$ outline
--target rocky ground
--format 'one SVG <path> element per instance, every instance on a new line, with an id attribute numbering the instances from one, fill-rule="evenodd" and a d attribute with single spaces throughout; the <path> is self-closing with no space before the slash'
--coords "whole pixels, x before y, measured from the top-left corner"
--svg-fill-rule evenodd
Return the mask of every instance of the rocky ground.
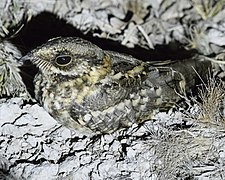
<path id="1" fill-rule="evenodd" d="M 27 66 L 17 69 L 23 64 L 18 60 L 29 51 L 51 38 L 59 36 L 78 36 L 90 40 L 105 49 L 109 49 L 130 54 L 145 61 L 187 58 L 197 53 L 213 57 L 222 51 L 225 43 L 224 35 L 225 13 L 223 0 L 218 1 L 184 0 L 177 1 L 169 0 L 128 0 L 124 1 L 110 0 L 82 0 L 50 1 L 24 1 L 2 0 L 0 4 L 0 91 L 1 96 L 0 105 L 0 178 L 5 179 L 118 179 L 225 179 L 225 152 L 224 140 L 225 136 L 223 104 L 223 87 L 217 87 L 212 79 L 205 83 L 203 93 L 199 92 L 201 101 L 188 99 L 166 113 L 162 112 L 158 114 L 151 120 L 139 125 L 134 125 L 127 129 L 122 129 L 114 133 L 105 135 L 84 135 L 60 125 L 33 99 L 28 94 L 27 89 L 32 94 L 32 90 L 30 77 L 22 76 L 26 83 L 26 87 L 19 74 L 21 70 L 27 72 L 32 71 L 31 76 L 36 73 L 32 66 Z M 216 73 L 223 77 L 224 65 L 218 64 Z"/>

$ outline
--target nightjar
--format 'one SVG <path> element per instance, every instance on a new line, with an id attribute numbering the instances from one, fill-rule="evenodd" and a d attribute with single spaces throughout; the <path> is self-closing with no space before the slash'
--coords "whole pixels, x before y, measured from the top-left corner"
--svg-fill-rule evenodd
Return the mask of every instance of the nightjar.
<path id="1" fill-rule="evenodd" d="M 206 75 L 211 64 L 197 57 L 181 61 L 171 62 L 144 62 L 129 56 L 110 51 L 105 51 L 88 41 L 74 37 L 68 37 L 66 38 L 57 38 L 50 40 L 45 44 L 35 49 L 26 55 L 23 59 L 28 59 L 40 69 L 34 80 L 36 98 L 53 117 L 62 124 L 68 127 L 81 131 L 88 131 L 98 133 L 110 133 L 118 129 L 131 126 L 134 123 L 140 123 L 150 119 L 153 115 L 161 110 L 166 110 L 174 105 L 180 98 L 179 94 L 181 94 L 196 84 L 197 75 L 193 68 L 200 74 Z"/>

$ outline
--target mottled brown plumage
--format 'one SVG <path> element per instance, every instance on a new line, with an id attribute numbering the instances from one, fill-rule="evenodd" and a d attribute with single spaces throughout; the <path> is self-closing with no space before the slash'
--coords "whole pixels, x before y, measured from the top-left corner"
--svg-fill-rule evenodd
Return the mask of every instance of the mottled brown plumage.
<path id="1" fill-rule="evenodd" d="M 128 127 L 135 123 L 140 123 L 150 119 L 154 114 L 162 109 L 167 109 L 174 105 L 180 98 L 177 93 L 182 93 L 194 85 L 197 74 L 193 71 L 192 66 L 201 74 L 206 72 L 211 63 L 194 59 L 178 62 L 169 62 L 163 64 L 157 63 L 143 62 L 132 57 L 109 51 L 105 51 L 93 44 L 83 39 L 72 37 L 66 38 L 57 38 L 49 41 L 45 44 L 35 49 L 23 58 L 29 59 L 39 67 L 39 72 L 35 78 L 35 93 L 36 97 L 48 112 L 57 120 L 65 126 L 76 129 L 80 131 L 87 131 L 91 130 L 98 133 L 109 133 L 123 127 Z"/>

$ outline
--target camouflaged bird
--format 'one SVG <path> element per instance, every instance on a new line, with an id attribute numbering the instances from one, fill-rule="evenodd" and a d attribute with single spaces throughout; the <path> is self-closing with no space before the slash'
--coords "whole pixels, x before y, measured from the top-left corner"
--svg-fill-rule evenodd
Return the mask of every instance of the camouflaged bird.
<path id="1" fill-rule="evenodd" d="M 54 118 L 67 127 L 82 131 L 90 130 L 99 133 L 110 133 L 123 127 L 128 127 L 135 123 L 140 123 L 150 119 L 156 113 L 163 109 L 167 109 L 173 106 L 180 98 L 179 93 L 182 93 L 194 85 L 196 80 L 197 75 L 193 68 L 194 67 L 199 74 L 206 74 L 210 63 L 201 60 L 189 59 L 185 61 L 165 63 L 156 63 L 144 62 L 129 56 L 109 51 L 105 51 L 88 41 L 79 38 L 71 37 L 65 38 L 57 38 L 50 40 L 45 44 L 35 49 L 26 55 L 23 59 L 28 59 L 40 69 L 34 80 L 35 88 L 35 96 L 43 106 Z"/>

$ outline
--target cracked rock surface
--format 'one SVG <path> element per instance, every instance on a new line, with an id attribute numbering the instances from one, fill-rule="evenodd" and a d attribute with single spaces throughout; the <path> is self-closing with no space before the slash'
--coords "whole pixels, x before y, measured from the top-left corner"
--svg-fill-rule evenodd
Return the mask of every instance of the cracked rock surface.
<path id="1" fill-rule="evenodd" d="M 140 127 L 134 126 L 128 129 L 124 129 L 111 134 L 101 135 L 95 136 L 94 134 L 88 136 L 79 134 L 60 125 L 41 107 L 37 104 L 30 105 L 25 103 L 21 98 L 13 98 L 11 99 L 1 99 L 0 110 L 1 115 L 0 120 L 0 135 L 1 171 L 4 176 L 16 179 L 87 179 L 91 178 L 96 179 L 174 179 L 178 178 L 182 179 L 196 177 L 213 177 L 219 179 L 224 170 L 224 143 L 223 139 L 224 133 L 224 128 L 220 127 L 210 127 L 205 125 L 205 127 L 198 123 L 191 121 L 179 128 L 183 123 L 182 113 L 161 113 L 156 116 L 154 121 L 149 121 L 145 123 Z"/>
<path id="2" fill-rule="evenodd" d="M 127 47 L 133 48 L 137 45 L 148 50 L 155 48 L 159 45 L 167 45 L 176 42 L 188 49 L 194 49 L 201 54 L 208 55 L 222 51 L 225 44 L 224 36 L 225 8 L 224 1 L 206 0 L 182 0 L 178 1 L 172 0 L 128 0 L 124 1 L 116 0 L 69 0 L 61 1 L 31 0 L 27 1 L 4 0 L 0 1 L 0 81 L 5 80 L 5 74 L 12 71 L 17 83 L 9 80 L 8 93 L 15 97 L 0 98 L 0 179 L 13 180 L 58 179 L 146 179 L 150 180 L 163 179 L 225 179 L 225 132 L 224 123 L 218 122 L 213 124 L 207 121 L 199 121 L 186 115 L 181 111 L 172 110 L 167 113 L 163 112 L 159 113 L 151 120 L 139 125 L 134 125 L 127 129 L 122 129 L 111 134 L 98 135 L 92 134 L 86 135 L 66 128 L 57 123 L 38 103 L 25 97 L 26 92 L 25 87 L 21 80 L 18 67 L 21 63 L 18 61 L 24 52 L 26 41 L 30 37 L 23 38 L 20 32 L 30 23 L 32 19 L 44 12 L 55 15 L 58 19 L 63 21 L 79 30 L 84 34 L 90 33 L 95 37 L 99 37 L 116 41 Z M 191 109 L 194 114 L 198 113 L 198 106 L 194 105 Z M 41 34 L 45 32 L 32 30 L 32 35 Z M 23 39 L 19 42 L 11 44 L 14 38 Z M 52 28 L 45 40 L 52 38 Z M 152 60 L 148 56 L 144 54 L 146 60 Z M 29 47 L 25 50 L 29 51 L 33 46 Z M 42 23 L 36 21 L 37 26 Z M 59 31 L 64 28 L 55 28 Z M 35 45 L 42 42 L 33 42 Z M 11 68 L 6 70 L 5 65 Z M 12 88 L 17 84 L 16 89 Z M 14 93 L 18 90 L 22 92 Z"/>

